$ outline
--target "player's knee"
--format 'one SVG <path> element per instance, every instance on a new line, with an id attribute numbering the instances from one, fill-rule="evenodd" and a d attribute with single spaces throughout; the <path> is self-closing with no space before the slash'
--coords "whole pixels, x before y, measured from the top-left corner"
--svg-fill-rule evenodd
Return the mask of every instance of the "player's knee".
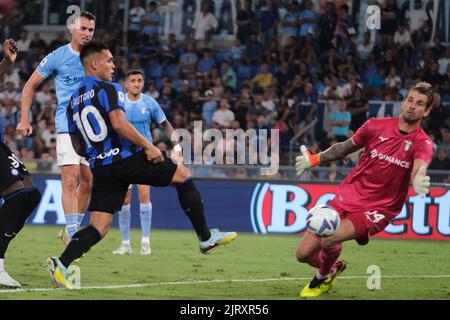
<path id="1" fill-rule="evenodd" d="M 322 238 L 321 241 L 321 247 L 327 249 L 325 248 L 330 248 L 339 243 L 340 242 L 336 241 L 333 237 L 328 237 L 326 238 Z"/>
<path id="2" fill-rule="evenodd" d="M 301 263 L 307 263 L 309 259 L 309 255 L 307 253 L 297 250 L 296 255 L 297 260 Z"/>
<path id="3" fill-rule="evenodd" d="M 80 179 L 79 186 L 80 190 L 81 190 L 87 193 L 90 193 L 92 189 L 92 180 Z"/>
<path id="4" fill-rule="evenodd" d="M 74 191 L 77 189 L 78 183 L 78 176 L 75 174 L 66 174 L 62 176 L 62 186 L 64 190 L 70 191 Z"/>

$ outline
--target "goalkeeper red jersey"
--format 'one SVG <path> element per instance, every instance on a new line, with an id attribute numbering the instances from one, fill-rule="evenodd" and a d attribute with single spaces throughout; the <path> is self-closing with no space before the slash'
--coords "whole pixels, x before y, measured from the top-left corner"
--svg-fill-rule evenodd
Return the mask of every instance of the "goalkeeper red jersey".
<path id="1" fill-rule="evenodd" d="M 398 125 L 399 118 L 372 118 L 365 122 L 357 131 L 352 138 L 354 145 L 365 149 L 357 165 L 341 183 L 334 200 L 344 209 L 352 212 L 360 210 L 379 210 L 387 214 L 394 216 L 400 213 L 407 196 L 413 165 L 415 159 L 423 159 L 428 165 L 431 161 L 432 155 L 432 141 L 421 127 L 410 133 L 401 132 Z"/>

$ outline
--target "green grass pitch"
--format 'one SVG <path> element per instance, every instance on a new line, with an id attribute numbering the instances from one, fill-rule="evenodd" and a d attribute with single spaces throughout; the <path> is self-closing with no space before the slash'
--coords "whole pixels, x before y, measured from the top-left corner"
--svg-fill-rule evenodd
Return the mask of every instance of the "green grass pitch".
<path id="1" fill-rule="evenodd" d="M 313 269 L 296 261 L 294 253 L 301 237 L 293 235 L 258 235 L 247 233 L 239 233 L 237 239 L 229 245 L 220 247 L 209 255 L 202 255 L 198 249 L 198 244 L 194 231 L 152 230 L 151 236 L 152 256 L 139 255 L 140 232 L 137 228 L 132 230 L 133 255 L 116 256 L 111 253 L 119 244 L 119 231 L 115 228 L 79 262 L 82 290 L 50 290 L 50 278 L 43 265 L 47 257 L 60 254 L 63 248 L 56 238 L 58 227 L 40 226 L 27 226 L 11 244 L 5 262 L 6 270 L 22 284 L 24 291 L 0 289 L 0 299 L 114 299 L 195 300 L 199 299 L 232 300 L 247 299 L 270 300 L 299 300 L 298 293 L 314 274 Z M 360 247 L 354 241 L 345 243 L 341 257 L 350 264 L 337 282 L 333 290 L 319 299 L 450 299 L 450 242 L 442 241 L 372 239 L 368 246 Z M 372 265 L 380 266 L 380 289 L 368 290 L 368 267 Z"/>

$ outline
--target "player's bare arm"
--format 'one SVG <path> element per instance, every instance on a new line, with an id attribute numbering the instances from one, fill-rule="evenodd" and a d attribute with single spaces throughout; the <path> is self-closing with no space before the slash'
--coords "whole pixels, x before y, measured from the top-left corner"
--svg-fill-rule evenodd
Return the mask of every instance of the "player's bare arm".
<path id="1" fill-rule="evenodd" d="M 45 79 L 39 72 L 35 71 L 34 72 L 25 85 L 22 92 L 21 105 L 21 119 L 16 129 L 19 133 L 25 136 L 32 135 L 33 129 L 29 121 L 29 113 L 35 92 L 38 87 L 44 82 Z"/>
<path id="2" fill-rule="evenodd" d="M 17 45 L 15 41 L 11 39 L 8 39 L 4 41 L 3 45 L 3 49 L 4 59 L 1 61 L 0 66 L 0 74 L 3 74 L 8 66 L 10 66 L 16 59 L 18 51 Z"/>
<path id="3" fill-rule="evenodd" d="M 142 147 L 145 151 L 147 155 L 148 160 L 155 163 L 162 162 L 164 159 L 161 151 L 157 148 L 149 141 L 136 130 L 132 124 L 127 121 L 124 110 L 118 109 L 109 112 L 109 117 L 112 125 L 115 131 L 121 135 L 134 144 Z"/>

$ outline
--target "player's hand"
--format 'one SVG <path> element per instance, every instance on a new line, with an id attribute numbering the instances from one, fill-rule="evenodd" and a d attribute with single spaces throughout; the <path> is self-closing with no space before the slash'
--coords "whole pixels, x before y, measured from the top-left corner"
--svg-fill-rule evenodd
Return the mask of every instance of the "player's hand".
<path id="1" fill-rule="evenodd" d="M 413 187 L 416 193 L 423 197 L 428 193 L 429 193 L 430 181 L 430 177 L 426 175 L 426 167 L 427 166 L 424 165 L 420 166 L 413 181 Z"/>
<path id="2" fill-rule="evenodd" d="M 145 152 L 149 161 L 155 164 L 165 161 L 161 151 L 152 144 L 147 148 L 146 147 Z"/>
<path id="3" fill-rule="evenodd" d="M 21 122 L 17 125 L 16 129 L 18 133 L 24 136 L 28 136 L 32 134 L 33 132 L 33 128 L 29 122 Z"/>
<path id="4" fill-rule="evenodd" d="M 18 48 L 17 43 L 12 39 L 8 39 L 4 41 L 3 46 L 4 56 L 12 62 L 16 61 L 18 50 L 19 52 Z"/>
<path id="5" fill-rule="evenodd" d="M 300 150 L 302 155 L 297 157 L 296 158 L 295 166 L 297 175 L 301 175 L 304 171 L 305 170 L 311 168 L 309 167 L 317 166 L 320 162 L 319 158 L 319 154 L 313 155 L 310 152 L 303 144 L 300 148 Z"/>

